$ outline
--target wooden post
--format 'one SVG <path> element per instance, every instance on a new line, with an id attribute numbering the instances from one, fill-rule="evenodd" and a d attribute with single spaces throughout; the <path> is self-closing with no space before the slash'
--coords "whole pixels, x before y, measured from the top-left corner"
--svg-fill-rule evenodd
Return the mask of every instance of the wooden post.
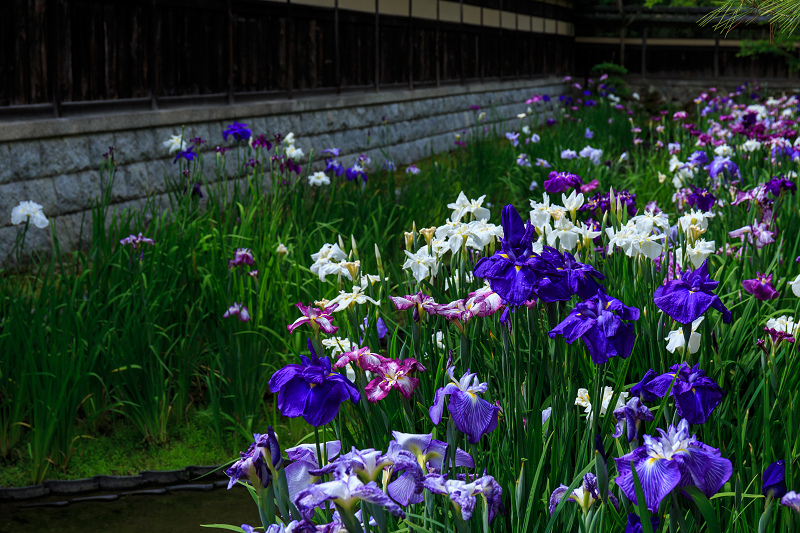
<path id="1" fill-rule="evenodd" d="M 649 27 L 645 26 L 643 31 L 642 42 L 641 70 L 641 74 L 642 78 L 646 78 L 646 54 L 647 40 L 648 28 Z"/>
<path id="2" fill-rule="evenodd" d="M 409 47 L 408 63 L 409 89 L 413 91 L 414 85 L 414 79 L 413 62 L 414 54 L 413 31 L 413 0 L 409 0 L 408 23 L 408 49 Z"/>
<path id="3" fill-rule="evenodd" d="M 228 94 L 227 96 L 228 104 L 234 104 L 234 97 L 233 95 L 234 89 L 233 60 L 234 60 L 233 47 L 233 25 L 232 4 L 232 0 L 227 0 L 227 43 L 228 81 Z"/>
<path id="4" fill-rule="evenodd" d="M 45 14 L 47 29 L 46 46 L 48 83 L 50 86 L 53 108 L 53 113 L 54 117 L 59 118 L 62 116 L 61 103 L 60 67 L 59 62 L 59 26 L 57 18 L 59 6 L 57 0 L 48 0 L 46 4 L 46 10 Z"/>
<path id="5" fill-rule="evenodd" d="M 463 85 L 465 82 L 465 36 L 464 32 L 463 11 L 463 0 L 459 0 L 460 12 L 460 25 L 459 29 L 460 33 L 460 45 L 459 49 L 460 53 L 460 83 Z"/>
<path id="6" fill-rule="evenodd" d="M 504 1 L 500 0 L 499 5 L 499 31 L 498 29 L 497 63 L 499 70 L 499 75 L 501 81 L 504 77 L 503 56 L 503 2 Z"/>
<path id="7" fill-rule="evenodd" d="M 440 63 L 441 59 L 440 46 L 440 0 L 436 0 L 436 17 L 437 25 L 436 23 L 435 46 L 435 67 L 436 71 L 435 75 L 436 81 L 436 87 L 439 87 L 441 84 L 441 67 Z"/>
<path id="8" fill-rule="evenodd" d="M 714 77 L 717 78 L 719 77 L 719 36 L 715 36 L 714 59 Z"/>
<path id="9" fill-rule="evenodd" d="M 158 110 L 158 96 L 160 85 L 160 73 L 158 57 L 160 34 L 160 22 L 157 5 L 157 0 L 152 0 L 149 13 L 150 23 L 150 33 L 148 57 L 147 61 L 148 71 L 148 80 L 150 89 L 151 109 Z"/>
<path id="10" fill-rule="evenodd" d="M 286 56 L 287 72 L 287 98 L 290 99 L 293 97 L 293 78 L 294 74 L 293 70 L 294 50 L 294 30 L 292 14 L 292 7 L 291 0 L 287 0 L 287 12 L 285 36 L 285 46 L 284 48 Z"/>
<path id="11" fill-rule="evenodd" d="M 379 92 L 380 84 L 379 78 L 380 74 L 380 37 L 379 14 L 379 0 L 375 0 L 375 32 L 374 55 L 374 88 L 375 92 Z"/>
<path id="12" fill-rule="evenodd" d="M 337 95 L 341 93 L 342 83 L 341 77 L 340 48 L 339 16 L 339 0 L 335 0 L 334 13 L 334 30 L 335 52 L 335 82 L 337 91 Z"/>

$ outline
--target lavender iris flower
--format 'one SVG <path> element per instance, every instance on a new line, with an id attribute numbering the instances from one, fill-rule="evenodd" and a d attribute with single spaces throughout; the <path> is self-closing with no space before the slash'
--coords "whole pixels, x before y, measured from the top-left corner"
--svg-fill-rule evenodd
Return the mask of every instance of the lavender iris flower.
<path id="1" fill-rule="evenodd" d="M 738 179 L 740 178 L 740 172 L 738 166 L 727 157 L 715 156 L 713 161 L 704 168 L 708 171 L 711 178 L 716 179 L 718 175 L 724 172 L 733 178 Z"/>
<path id="2" fill-rule="evenodd" d="M 316 446 L 313 444 L 303 444 L 286 450 L 288 458 L 291 463 L 285 466 L 285 470 L 290 498 L 293 501 L 299 493 L 309 485 L 317 482 L 320 478 L 320 476 L 311 475 L 311 471 L 319 469 L 319 462 L 316 453 Z M 336 440 L 326 442 L 321 444 L 321 450 L 324 450 L 328 464 L 339 455 L 341 447 L 340 441 Z"/>
<path id="3" fill-rule="evenodd" d="M 499 408 L 478 396 L 478 394 L 486 392 L 488 388 L 487 383 L 479 383 L 477 375 L 468 371 L 457 381 L 454 376 L 455 366 L 449 366 L 448 372 L 451 382 L 436 391 L 433 404 L 429 409 L 429 416 L 434 425 L 438 425 L 442 418 L 445 396 L 450 396 L 448 408 L 456 428 L 467 436 L 469 444 L 476 444 L 483 434 L 490 433 L 497 427 Z"/>
<path id="4" fill-rule="evenodd" d="M 551 517 L 562 499 L 566 496 L 568 501 L 577 503 L 581 508 L 584 513 L 589 511 L 593 504 L 601 499 L 599 494 L 596 475 L 592 473 L 586 473 L 581 484 L 567 496 L 568 491 L 568 487 L 562 484 L 553 491 L 549 500 L 549 510 Z M 619 503 L 616 497 L 608 490 L 608 496 L 609 500 L 618 511 L 619 509 Z"/>
<path id="5" fill-rule="evenodd" d="M 785 506 L 792 508 L 796 512 L 800 513 L 800 494 L 794 491 L 789 491 L 782 497 L 780 503 Z"/>
<path id="6" fill-rule="evenodd" d="M 270 392 L 278 394 L 278 407 L 283 415 L 291 418 L 302 416 L 306 422 L 314 426 L 320 426 L 329 423 L 338 413 L 341 404 L 348 400 L 356 403 L 362 398 L 356 387 L 345 377 L 331 371 L 331 361 L 327 358 L 318 358 L 309 339 L 308 345 L 312 358 L 300 355 L 301 364 L 290 364 L 274 373 L 269 382 Z"/>
<path id="7" fill-rule="evenodd" d="M 456 512 L 459 512 L 465 521 L 471 518 L 477 502 L 476 496 L 481 495 L 485 498 L 488 511 L 488 522 L 491 523 L 502 505 L 502 489 L 493 477 L 486 475 L 471 482 L 458 479 L 448 479 L 438 474 L 430 474 L 424 478 L 424 487 L 434 494 L 440 494 L 448 496 Z"/>
<path id="8" fill-rule="evenodd" d="M 679 363 L 670 367 L 670 371 L 659 376 L 650 368 L 641 381 L 631 389 L 631 394 L 638 396 L 644 401 L 655 401 L 665 396 L 670 390 L 670 385 L 674 383 L 671 393 L 675 401 L 678 416 L 693 424 L 702 424 L 706 422 L 715 408 L 721 401 L 725 393 L 713 379 L 706 376 L 704 371 L 700 370 L 698 365 L 691 367 L 685 363 Z"/>
<path id="9" fill-rule="evenodd" d="M 635 339 L 634 324 L 622 320 L 638 321 L 640 313 L 638 309 L 626 306 L 616 299 L 607 296 L 602 288 L 591 299 L 577 304 L 568 317 L 548 333 L 551 339 L 561 334 L 570 345 L 578 339 L 583 340 L 595 364 L 605 363 L 610 357 L 619 356 L 624 359 L 630 356 Z"/>
<path id="10" fill-rule="evenodd" d="M 505 137 L 509 140 L 512 145 L 512 146 L 517 147 L 519 144 L 519 133 L 515 132 L 505 132 Z"/>
<path id="11" fill-rule="evenodd" d="M 245 477 L 249 478 L 254 487 L 267 487 L 276 471 L 282 467 L 283 461 L 280 448 L 272 426 L 269 426 L 266 434 L 253 434 L 254 440 L 246 452 L 240 453 L 240 459 L 225 471 L 230 478 L 228 488 L 232 488 L 238 480 Z"/>
<path id="12" fill-rule="evenodd" d="M 712 307 L 722 313 L 724 323 L 731 323 L 731 313 L 722 303 L 719 297 L 711 292 L 720 284 L 710 278 L 706 259 L 699 268 L 686 274 L 680 279 L 674 279 L 657 288 L 654 294 L 654 301 L 657 307 L 681 324 L 690 324 Z"/>
<path id="13" fill-rule="evenodd" d="M 767 276 L 758 272 L 755 279 L 742 280 L 742 285 L 746 292 L 754 295 L 757 300 L 769 300 L 778 298 L 779 294 L 775 289 L 772 283 L 772 274 Z"/>
<path id="14" fill-rule="evenodd" d="M 571 188 L 579 188 L 583 182 L 580 176 L 567 172 L 558 172 L 552 171 L 544 183 L 544 188 L 547 193 L 554 194 L 564 192 Z"/>
<path id="15" fill-rule="evenodd" d="M 773 498 L 781 498 L 786 494 L 787 490 L 785 479 L 785 464 L 783 460 L 778 460 L 767 467 L 763 475 L 763 484 L 762 491 L 765 496 L 769 496 Z"/>
<path id="16" fill-rule="evenodd" d="M 401 450 L 412 454 L 415 462 L 411 464 L 405 464 L 405 471 L 387 486 L 387 492 L 396 501 L 405 506 L 423 501 L 423 478 L 425 474 L 424 470 L 432 469 L 438 471 L 442 469 L 448 446 L 445 442 L 432 438 L 432 434 L 410 434 L 393 431 L 394 440 L 390 442 L 387 454 L 394 454 Z M 471 469 L 475 467 L 473 458 L 463 450 L 457 447 L 455 457 L 455 463 L 450 466 L 465 466 Z M 394 471 L 398 470 L 396 465 Z"/>
<path id="17" fill-rule="evenodd" d="M 223 138 L 227 141 L 229 136 L 233 136 L 234 140 L 240 141 L 245 140 L 250 138 L 253 132 L 248 128 L 247 124 L 232 122 L 223 132 Z"/>
<path id="18" fill-rule="evenodd" d="M 704 165 L 709 162 L 708 156 L 705 151 L 697 150 L 687 159 L 687 164 L 695 166 L 699 166 Z"/>
<path id="19" fill-rule="evenodd" d="M 405 518 L 405 513 L 402 508 L 389 498 L 374 481 L 364 484 L 358 476 L 346 470 L 338 470 L 334 476 L 335 480 L 315 485 L 310 485 L 296 496 L 294 501 L 299 512 L 307 519 L 312 518 L 316 509 L 328 501 L 332 501 L 343 516 L 354 517 L 359 502 L 363 501 L 383 507 L 395 516 Z"/>
<path id="20" fill-rule="evenodd" d="M 626 426 L 626 435 L 629 443 L 633 442 L 637 437 L 641 421 L 654 421 L 654 416 L 650 410 L 642 404 L 639 397 L 633 396 L 625 405 L 614 410 L 613 414 L 617 421 L 613 435 L 614 439 L 620 437 L 623 432 L 623 421 Z"/>
<path id="21" fill-rule="evenodd" d="M 689 421 L 681 420 L 677 427 L 670 425 L 667 432 L 658 428 L 659 436 L 644 435 L 644 445 L 615 460 L 619 476 L 614 480 L 628 499 L 637 504 L 636 492 L 631 467 L 632 462 L 642 487 L 646 505 L 653 512 L 657 511 L 659 504 L 674 489 L 685 486 L 695 486 L 708 497 L 714 495 L 732 475 L 732 464 L 728 459 L 722 458 L 719 450 L 698 441 L 695 436 L 689 436 Z"/>
<path id="22" fill-rule="evenodd" d="M 473 272 L 476 277 L 489 279 L 492 290 L 511 305 L 518 306 L 531 299 L 536 284 L 536 274 L 530 263 L 530 258 L 533 253 L 532 244 L 536 234 L 534 226 L 528 222 L 524 225 L 522 220 L 515 208 L 509 204 L 504 207 L 501 214 L 502 225 L 505 237 L 501 239 L 501 248 L 493 256 L 481 258 L 475 266 Z"/>
<path id="23" fill-rule="evenodd" d="M 692 186 L 692 191 L 688 196 L 687 200 L 690 206 L 705 212 L 710 211 L 712 206 L 716 203 L 717 198 L 705 188 L 699 188 Z"/>

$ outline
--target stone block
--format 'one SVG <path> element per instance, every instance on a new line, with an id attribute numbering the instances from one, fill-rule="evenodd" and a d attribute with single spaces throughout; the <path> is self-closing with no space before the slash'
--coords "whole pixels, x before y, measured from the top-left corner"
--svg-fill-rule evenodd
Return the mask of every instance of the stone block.
<path id="1" fill-rule="evenodd" d="M 114 133 L 108 132 L 107 133 L 91 134 L 86 137 L 87 147 L 87 156 L 90 170 L 91 169 L 99 168 L 103 158 L 103 154 L 108 152 L 110 146 L 114 146 L 116 141 Z"/>
<path id="2" fill-rule="evenodd" d="M 55 234 L 60 246 L 61 250 L 67 250 L 86 249 L 92 242 L 93 223 L 92 212 L 87 210 L 56 217 L 53 222 L 55 230 Z"/>
<path id="3" fill-rule="evenodd" d="M 117 162 L 122 165 L 130 163 L 144 161 L 155 157 L 159 157 L 167 154 L 167 149 L 161 145 L 168 137 L 166 134 L 163 138 L 156 139 L 154 132 L 150 129 L 138 129 L 140 130 L 121 131 L 115 132 L 115 153 Z"/>
<path id="4" fill-rule="evenodd" d="M 14 179 L 14 172 L 10 144 L 6 143 L 0 143 L 0 184 L 8 183 Z"/>
<path id="5" fill-rule="evenodd" d="M 41 149 L 41 142 L 37 140 L 31 141 L 23 141 L 10 144 L 10 153 L 15 180 L 22 180 L 39 177 L 41 174 L 41 160 L 42 156 Z"/>
<path id="6" fill-rule="evenodd" d="M 88 150 L 88 145 L 86 135 L 57 138 L 50 138 L 41 141 L 41 176 L 53 176 L 73 173 L 87 169 L 91 166 Z"/>
<path id="7" fill-rule="evenodd" d="M 99 171 L 86 171 L 75 173 L 56 176 L 53 180 L 58 207 L 58 212 L 53 215 L 57 215 L 86 209 L 92 199 L 100 196 L 100 176 Z"/>

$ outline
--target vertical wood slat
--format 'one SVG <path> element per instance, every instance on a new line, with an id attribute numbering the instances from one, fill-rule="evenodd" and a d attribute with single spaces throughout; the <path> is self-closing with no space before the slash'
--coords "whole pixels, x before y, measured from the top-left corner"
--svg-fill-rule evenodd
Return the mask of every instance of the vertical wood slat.
<path id="1" fill-rule="evenodd" d="M 378 92 L 380 88 L 380 18 L 379 11 L 380 9 L 379 0 L 375 0 L 375 12 L 374 35 L 374 88 L 375 92 Z"/>
<path id="2" fill-rule="evenodd" d="M 47 69 L 48 79 L 53 107 L 53 115 L 57 118 L 62 117 L 61 104 L 61 96 L 59 60 L 59 26 L 58 22 L 59 8 L 58 0 L 47 0 L 45 15 L 47 22 L 46 55 L 47 53 Z"/>
<path id="3" fill-rule="evenodd" d="M 227 0 L 226 4 L 227 28 L 227 98 L 228 104 L 233 104 L 234 100 L 234 63 L 233 40 L 233 21 L 232 0 Z"/>

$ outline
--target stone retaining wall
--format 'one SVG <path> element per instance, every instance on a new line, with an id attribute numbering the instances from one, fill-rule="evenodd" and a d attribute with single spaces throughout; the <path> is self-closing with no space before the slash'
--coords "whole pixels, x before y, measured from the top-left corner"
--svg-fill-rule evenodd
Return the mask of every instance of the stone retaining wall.
<path id="1" fill-rule="evenodd" d="M 497 120 L 509 120 L 527 108 L 524 101 L 534 93 L 558 94 L 562 87 L 559 79 L 486 83 L 423 89 L 308 97 L 303 99 L 272 101 L 217 107 L 200 107 L 6 123 L 0 124 L 0 264 L 7 264 L 19 228 L 10 224 L 10 212 L 20 201 L 29 200 L 42 204 L 63 249 L 75 246 L 81 219 L 91 222 L 86 204 L 100 193 L 99 165 L 104 152 L 113 144 L 119 167 L 111 201 L 120 208 L 142 205 L 150 194 L 163 202 L 166 190 L 164 175 L 176 172 L 162 142 L 185 127 L 184 138 L 199 136 L 208 140 L 203 151 L 206 169 L 214 168 L 214 147 L 223 145 L 222 130 L 233 120 L 247 123 L 255 134 L 295 133 L 297 144 L 306 154 L 334 146 L 341 149 L 340 161 L 348 166 L 358 154 L 366 152 L 376 161 L 382 160 L 376 147 L 383 132 L 387 135 L 390 157 L 398 166 L 418 160 L 430 154 L 452 149 L 456 133 L 473 125 L 476 116 L 469 106 L 477 105 Z M 32 227 L 28 232 L 25 250 L 48 251 L 52 245 L 51 231 Z"/>

